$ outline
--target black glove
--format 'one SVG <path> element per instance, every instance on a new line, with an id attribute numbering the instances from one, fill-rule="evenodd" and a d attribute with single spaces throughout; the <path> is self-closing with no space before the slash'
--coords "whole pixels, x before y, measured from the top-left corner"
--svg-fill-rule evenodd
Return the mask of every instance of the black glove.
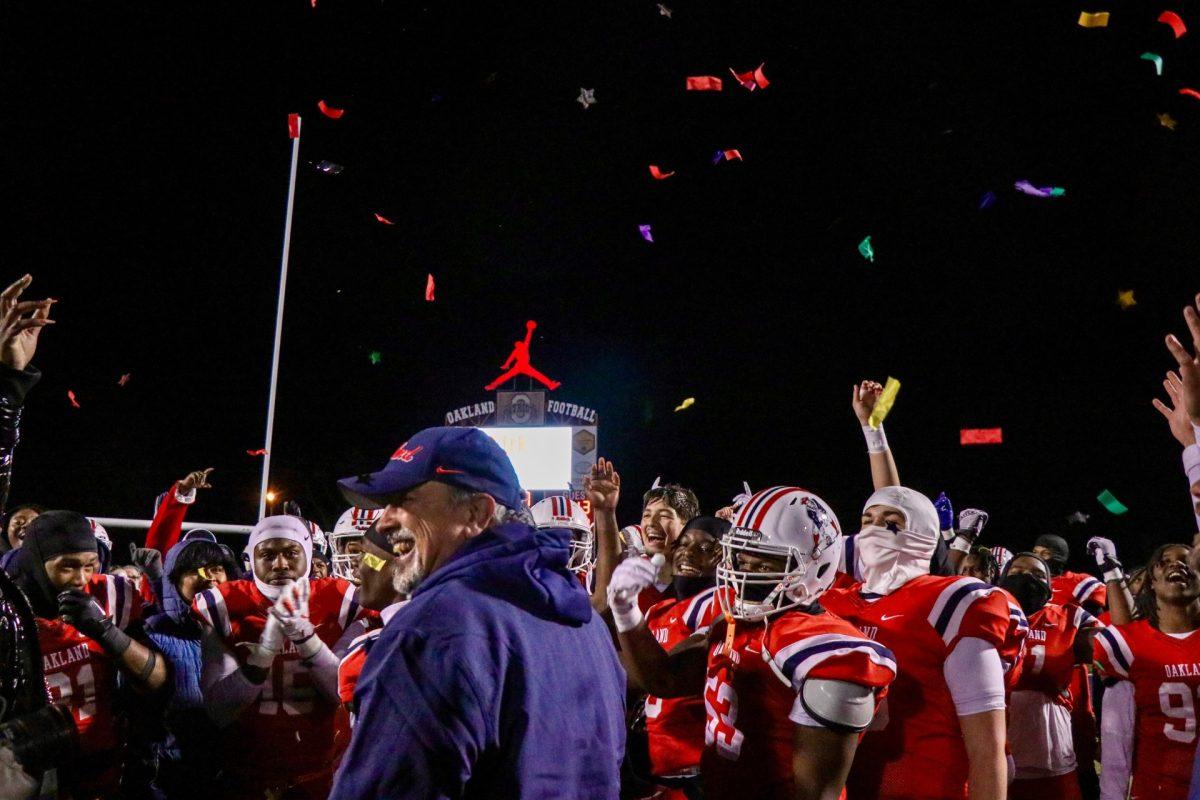
<path id="1" fill-rule="evenodd" d="M 159 581 L 163 575 L 163 561 L 162 554 L 157 550 L 150 548 L 140 548 L 131 542 L 130 547 L 131 558 L 134 565 L 141 567 L 147 576 L 153 581 Z"/>
<path id="2" fill-rule="evenodd" d="M 130 646 L 131 638 L 118 628 L 103 612 L 87 593 L 73 588 L 58 595 L 60 616 L 84 635 L 100 644 L 111 657 L 119 657 Z"/>

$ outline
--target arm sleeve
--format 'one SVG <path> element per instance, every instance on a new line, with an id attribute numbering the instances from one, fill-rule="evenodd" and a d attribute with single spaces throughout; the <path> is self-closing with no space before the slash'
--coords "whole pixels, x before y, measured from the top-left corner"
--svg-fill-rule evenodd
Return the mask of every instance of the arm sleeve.
<path id="1" fill-rule="evenodd" d="M 1101 721 L 1101 757 L 1100 800 L 1123 800 L 1127 797 L 1132 766 L 1133 734 L 1135 721 L 1134 688 L 1129 681 L 1120 681 L 1114 685 L 1107 687 L 1103 695 Z"/>
<path id="2" fill-rule="evenodd" d="M 1190 487 L 1200 482 L 1200 445 L 1192 444 L 1185 448 L 1182 455 L 1184 470 Z M 1189 502 L 1192 506 L 1197 522 L 1198 530 L 1200 530 L 1200 504 L 1195 497 L 1191 496 L 1189 491 Z"/>
<path id="3" fill-rule="evenodd" d="M 41 374 L 35 367 L 27 366 L 25 370 L 18 371 L 0 363 L 0 513 L 7 511 L 7 500 L 11 481 L 14 452 L 20 438 L 19 432 L 21 413 L 26 393 L 40 378 Z"/>
<path id="4" fill-rule="evenodd" d="M 998 652 L 993 644 L 978 638 L 967 637 L 960 639 L 944 662 L 943 671 L 958 716 L 965 716 L 989 711 L 1005 709 L 1004 669 Z"/>
<path id="5" fill-rule="evenodd" d="M 339 702 L 338 675 L 339 660 L 328 646 L 323 643 L 321 647 L 314 656 L 305 663 L 309 671 L 316 689 L 326 698 L 335 703 Z"/>
<path id="6" fill-rule="evenodd" d="M 212 628 L 205 627 L 202 636 L 202 665 L 201 688 L 210 719 L 219 727 L 226 727 L 236 719 L 245 708 L 257 698 L 262 688 L 247 679 L 236 658 Z"/>
<path id="7" fill-rule="evenodd" d="M 485 675 L 488 642 L 464 636 L 432 638 L 410 628 L 389 641 L 381 638 L 364 668 L 357 687 L 359 713 L 356 731 L 388 731 L 387 736 L 353 736 L 337 775 L 331 796 L 337 800 L 361 800 L 380 798 L 461 798 L 478 760 L 496 741 L 488 710 L 499 707 L 498 698 L 479 684 L 493 684 L 494 675 Z"/>
<path id="8" fill-rule="evenodd" d="M 157 550 L 164 555 L 181 538 L 182 528 L 188 507 L 195 497 L 195 489 L 188 495 L 179 495 L 177 483 L 160 496 L 154 518 L 147 532 L 145 547 Z"/>

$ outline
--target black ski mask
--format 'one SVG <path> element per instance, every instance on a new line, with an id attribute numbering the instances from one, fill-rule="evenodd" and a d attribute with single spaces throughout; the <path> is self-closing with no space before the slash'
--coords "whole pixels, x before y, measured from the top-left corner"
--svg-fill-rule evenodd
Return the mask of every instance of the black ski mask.
<path id="1" fill-rule="evenodd" d="M 17 556 L 13 578 L 26 593 L 36 615 L 49 620 L 58 616 L 58 594 L 60 590 L 53 585 L 45 568 L 45 562 L 67 553 L 98 552 L 97 541 L 85 516 L 72 511 L 46 511 L 27 524 L 24 542 Z"/>
<path id="2" fill-rule="evenodd" d="M 1031 573 L 1010 573 L 1007 568 L 998 585 L 1007 591 L 1014 597 L 1027 618 L 1039 611 L 1049 602 L 1052 592 L 1049 581 L 1050 570 L 1043 560 L 1032 553 L 1018 553 L 1009 563 L 1009 568 L 1019 558 L 1025 557 L 1035 559 L 1045 567 L 1045 577 Z"/>

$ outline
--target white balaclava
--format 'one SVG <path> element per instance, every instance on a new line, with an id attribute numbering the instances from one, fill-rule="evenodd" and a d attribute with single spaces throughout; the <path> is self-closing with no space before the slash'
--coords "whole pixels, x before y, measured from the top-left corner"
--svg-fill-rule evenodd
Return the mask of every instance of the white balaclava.
<path id="1" fill-rule="evenodd" d="M 311 532 L 306 524 L 298 517 L 287 515 L 277 515 L 263 518 L 252 529 L 247 547 L 251 560 L 251 567 L 256 586 L 263 595 L 273 601 L 278 599 L 283 587 L 272 585 L 261 579 L 257 572 L 257 564 L 254 555 L 256 547 L 260 542 L 271 539 L 286 539 L 300 544 L 303 549 L 306 563 L 305 571 L 303 577 L 307 578 L 311 574 L 313 544 Z"/>
<path id="2" fill-rule="evenodd" d="M 861 562 L 864 592 L 886 596 L 915 578 L 929 573 L 931 558 L 935 551 L 940 534 L 937 511 L 932 503 L 925 495 L 904 487 L 894 486 L 881 489 L 872 494 L 864 506 L 864 512 L 873 506 L 885 506 L 897 509 L 905 516 L 905 527 L 898 530 L 876 525 L 867 525 L 854 537 L 857 560 Z"/>

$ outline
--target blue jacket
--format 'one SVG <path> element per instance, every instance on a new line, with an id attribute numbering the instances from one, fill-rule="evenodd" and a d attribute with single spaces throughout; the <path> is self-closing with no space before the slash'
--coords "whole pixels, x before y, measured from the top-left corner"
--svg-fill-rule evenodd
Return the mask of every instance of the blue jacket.
<path id="1" fill-rule="evenodd" d="M 537 530 L 513 522 L 491 529 L 466 543 L 448 562 L 424 579 L 408 604 L 389 622 L 368 657 L 357 685 L 358 722 L 330 798 L 459 798 L 613 800 L 619 795 L 619 770 L 625 743 L 624 712 L 625 677 L 608 631 L 573 572 L 568 571 L 569 533 L 563 530 Z"/>

